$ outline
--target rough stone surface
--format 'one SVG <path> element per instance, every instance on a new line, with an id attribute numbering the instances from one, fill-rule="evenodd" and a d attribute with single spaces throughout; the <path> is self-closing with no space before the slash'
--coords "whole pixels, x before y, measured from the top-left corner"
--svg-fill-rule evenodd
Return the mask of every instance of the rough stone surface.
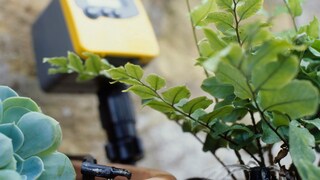
<path id="1" fill-rule="evenodd" d="M 60 150 L 69 154 L 91 154 L 99 159 L 101 163 L 106 162 L 103 147 L 106 140 L 105 134 L 101 128 L 98 117 L 96 95 L 58 94 L 47 94 L 41 91 L 37 82 L 30 30 L 32 24 L 41 11 L 47 6 L 49 0 L 0 0 L 0 84 L 10 86 L 16 90 L 22 95 L 31 97 L 39 104 L 45 113 L 57 119 L 61 124 L 65 136 Z M 145 157 L 137 165 L 170 171 L 179 179 L 195 176 L 208 176 L 220 170 L 220 166 L 210 154 L 202 153 L 201 146 L 191 135 L 183 133 L 179 127 L 173 122 L 167 121 L 164 116 L 147 108 L 142 109 L 139 100 L 133 96 L 136 109 L 138 131 L 144 143 L 145 151 Z M 201 68 L 193 66 L 197 55 L 191 31 L 191 26 L 187 14 L 187 9 L 184 1 L 156 0 L 144 0 L 159 41 L 161 51 L 161 55 L 152 62 L 145 68 L 148 73 L 156 73 L 168 79 L 168 86 L 186 84 L 191 90 L 194 96 L 203 95 L 199 87 L 204 76 Z M 320 4 L 317 0 L 309 0 L 306 4 L 308 14 L 299 19 L 299 24 L 306 18 L 310 18 L 310 14 L 315 14 Z M 229 164 L 235 164 L 234 155 L 226 150 L 219 150 L 218 155 Z M 290 27 L 290 22 L 285 16 L 279 22 L 283 26 Z"/>

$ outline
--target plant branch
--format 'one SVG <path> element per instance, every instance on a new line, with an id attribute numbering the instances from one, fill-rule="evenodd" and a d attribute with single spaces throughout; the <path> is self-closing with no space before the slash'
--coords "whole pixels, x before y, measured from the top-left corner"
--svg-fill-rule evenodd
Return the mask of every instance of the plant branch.
<path id="1" fill-rule="evenodd" d="M 240 153 L 238 151 L 234 150 L 235 153 L 238 159 L 240 164 L 242 165 L 246 165 L 245 164 L 242 158 Z M 246 179 L 247 180 L 249 179 L 249 173 L 247 171 L 243 171 Z"/>
<path id="2" fill-rule="evenodd" d="M 238 20 L 237 11 L 236 13 L 237 5 L 238 2 L 234 1 L 236 0 L 233 0 L 234 7 L 233 9 L 233 13 L 232 13 L 234 17 L 235 21 L 235 26 L 234 28 L 236 33 L 237 39 L 238 42 L 241 47 L 243 43 L 242 44 L 240 35 L 239 31 L 239 28 L 240 20 Z"/>
<path id="3" fill-rule="evenodd" d="M 214 151 L 210 150 L 211 153 L 216 159 L 225 169 L 230 175 L 231 173 L 231 172 L 228 168 L 226 164 L 218 157 Z M 203 145 L 204 143 L 196 134 L 192 133 L 191 134 Z M 232 174 L 231 176 L 233 180 L 236 180 L 236 177 Z M 176 123 L 180 126 L 182 126 L 177 120 Z"/>
<path id="4" fill-rule="evenodd" d="M 258 150 L 261 161 L 261 162 L 265 168 L 265 162 L 262 149 L 262 146 L 259 138 L 256 138 L 256 142 L 258 146 Z M 254 128 L 255 134 L 256 134 L 260 133 L 258 132 L 256 123 L 253 112 L 249 110 L 247 111 L 249 111 L 252 122 Z"/>
<path id="5" fill-rule="evenodd" d="M 173 105 L 174 104 L 169 103 L 163 99 L 159 93 L 154 89 L 150 87 L 143 82 L 139 79 L 133 78 L 135 77 L 130 76 L 130 78 L 132 78 L 136 80 L 143 86 L 148 88 L 154 92 L 157 98 L 158 98 L 163 102 L 170 106 L 172 108 L 177 112 L 194 122 L 196 122 L 200 125 L 204 127 L 213 132 L 214 132 L 214 129 L 213 129 L 207 124 L 203 122 L 197 120 L 191 116 L 191 115 L 184 112 L 179 109 Z M 227 137 L 222 135 L 223 134 L 219 134 L 219 138 L 220 137 L 232 144 L 236 146 L 240 145 Z M 262 165 L 260 161 L 248 150 L 244 147 L 241 148 L 248 153 L 258 164 Z"/>
<path id="6" fill-rule="evenodd" d="M 291 9 L 289 6 L 288 2 L 285 0 L 283 0 L 284 4 L 285 4 L 287 9 L 288 9 L 289 14 L 292 20 L 293 25 L 296 32 L 298 32 L 298 26 L 297 26 L 295 18 Z"/>
<path id="7" fill-rule="evenodd" d="M 196 32 L 196 31 L 193 20 L 191 14 L 191 8 L 190 1 L 188 0 L 186 0 L 187 8 L 188 8 L 188 12 L 190 16 L 190 20 L 191 24 L 193 37 L 195 42 L 196 46 L 199 56 L 203 55 L 201 53 L 201 52 L 198 42 L 199 42 Z M 204 70 L 206 77 L 209 77 L 209 75 L 208 71 L 204 68 Z"/>

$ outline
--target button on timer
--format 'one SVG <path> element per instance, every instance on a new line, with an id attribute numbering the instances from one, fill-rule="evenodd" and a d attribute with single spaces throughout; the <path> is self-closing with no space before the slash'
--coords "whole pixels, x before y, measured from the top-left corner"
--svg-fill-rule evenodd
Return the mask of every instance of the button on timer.
<path id="1" fill-rule="evenodd" d="M 100 8 L 92 7 L 87 7 L 85 10 L 85 14 L 89 17 L 93 19 L 95 19 L 99 17 L 100 15 Z"/>

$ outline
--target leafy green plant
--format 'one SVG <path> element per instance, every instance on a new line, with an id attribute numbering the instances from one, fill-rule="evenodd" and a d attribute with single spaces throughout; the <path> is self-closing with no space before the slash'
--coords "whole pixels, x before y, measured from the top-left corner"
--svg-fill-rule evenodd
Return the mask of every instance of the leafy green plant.
<path id="1" fill-rule="evenodd" d="M 204 38 L 197 42 L 199 57 L 196 64 L 203 67 L 208 77 L 203 82 L 201 88 L 210 95 L 192 98 L 189 89 L 184 86 L 165 88 L 166 82 L 163 78 L 155 74 L 145 75 L 141 67 L 129 63 L 120 67 L 114 67 L 95 55 L 88 53 L 84 65 L 77 55 L 69 53 L 68 58 L 51 58 L 44 60 L 59 68 L 50 69 L 50 73 L 79 73 L 79 80 L 91 78 L 101 75 L 109 77 L 115 81 L 129 85 L 127 91 L 132 92 L 141 97 L 143 106 L 148 106 L 165 114 L 168 118 L 177 122 L 181 125 L 184 131 L 192 133 L 196 136 L 200 132 L 205 132 L 206 136 L 203 146 L 203 151 L 209 151 L 226 167 L 215 153 L 217 149 L 224 148 L 233 149 L 241 164 L 245 165 L 239 150 L 244 150 L 259 166 L 263 167 L 275 165 L 279 167 L 279 176 L 288 178 L 317 179 L 320 175 L 320 168 L 315 165 L 316 155 L 319 151 L 320 135 L 319 102 L 320 76 L 319 70 L 320 60 L 320 30 L 318 18 L 299 28 L 296 24 L 294 19 L 302 13 L 301 0 L 284 0 L 284 6 L 294 25 L 294 29 L 280 33 L 271 32 L 273 15 L 266 15 L 260 12 L 263 5 L 263 0 L 206 0 L 200 5 L 194 8 L 190 13 L 195 39 L 198 39 L 197 29 L 202 30 Z M 291 157 L 293 163 L 283 164 L 282 159 L 287 156 Z M 271 150 L 277 144 L 281 144 L 277 154 L 272 154 Z M 251 122 L 245 121 L 249 118 Z"/>
<path id="2" fill-rule="evenodd" d="M 23 179 L 31 180 L 36 179 L 42 180 L 53 179 L 75 179 L 75 172 L 71 163 L 67 156 L 57 151 L 62 139 L 62 133 L 58 122 L 52 118 L 43 114 L 37 104 L 29 98 L 17 96 L 19 95 L 7 86 L 0 86 L 0 145 L 1 149 L 0 154 L 0 179 L 12 179 L 16 180 Z"/>

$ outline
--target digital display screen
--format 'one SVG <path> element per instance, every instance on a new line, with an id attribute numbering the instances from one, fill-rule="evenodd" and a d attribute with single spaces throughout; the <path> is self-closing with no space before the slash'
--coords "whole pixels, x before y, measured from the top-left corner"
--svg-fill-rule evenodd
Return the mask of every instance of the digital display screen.
<path id="1" fill-rule="evenodd" d="M 91 6 L 104 7 L 108 7 L 114 9 L 116 9 L 121 8 L 122 4 L 121 4 L 120 0 L 87 0 L 88 5 Z"/>

